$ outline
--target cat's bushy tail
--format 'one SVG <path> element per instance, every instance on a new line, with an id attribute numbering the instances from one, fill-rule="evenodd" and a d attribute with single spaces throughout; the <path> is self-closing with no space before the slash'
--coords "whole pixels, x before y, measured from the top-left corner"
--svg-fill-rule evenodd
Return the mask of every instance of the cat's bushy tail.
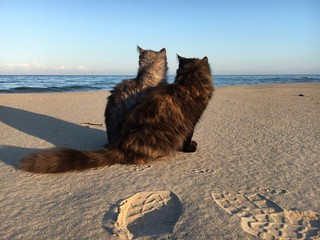
<path id="1" fill-rule="evenodd" d="M 38 173 L 55 173 L 71 171 L 79 171 L 91 168 L 95 168 L 105 166 L 109 166 L 115 164 L 124 162 L 124 158 L 123 154 L 116 149 L 105 149 L 97 151 L 81 151 L 72 149 L 64 148 L 58 148 L 56 149 L 33 153 L 24 157 L 21 161 L 19 165 L 19 169 L 24 171 Z"/>

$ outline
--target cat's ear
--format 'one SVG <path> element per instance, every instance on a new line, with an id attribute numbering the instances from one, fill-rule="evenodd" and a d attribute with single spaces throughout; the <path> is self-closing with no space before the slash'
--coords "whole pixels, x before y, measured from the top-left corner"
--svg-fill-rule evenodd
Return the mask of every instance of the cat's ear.
<path id="1" fill-rule="evenodd" d="M 185 58 L 182 57 L 177 54 L 177 58 L 179 62 L 183 60 Z"/>
<path id="2" fill-rule="evenodd" d="M 137 51 L 140 53 L 144 51 L 144 49 L 143 49 L 137 45 Z"/>
<path id="3" fill-rule="evenodd" d="M 208 58 L 206 56 L 201 60 L 204 62 L 208 63 Z"/>
<path id="4" fill-rule="evenodd" d="M 164 48 L 163 47 L 160 51 L 160 56 L 164 58 L 166 57 L 166 49 Z"/>

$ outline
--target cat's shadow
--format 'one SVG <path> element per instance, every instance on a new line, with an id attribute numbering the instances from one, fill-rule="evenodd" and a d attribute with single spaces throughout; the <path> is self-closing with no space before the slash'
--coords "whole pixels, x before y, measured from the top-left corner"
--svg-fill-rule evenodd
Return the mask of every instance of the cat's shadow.
<path id="1" fill-rule="evenodd" d="M 68 147 L 83 150 L 94 150 L 101 149 L 106 142 L 106 133 L 103 128 L 99 129 L 91 128 L 79 125 L 49 116 L 20 109 L 4 106 L 0 106 L 0 121 L 5 124 L 17 130 L 50 143 L 57 147 Z M 25 155 L 35 151 L 39 151 L 39 149 L 33 148 L 25 148 L 17 146 L 7 145 L 2 145 L 0 148 L 0 160 L 11 166 L 17 167 L 19 160 Z M 7 139 L 1 139 L 5 142 Z"/>

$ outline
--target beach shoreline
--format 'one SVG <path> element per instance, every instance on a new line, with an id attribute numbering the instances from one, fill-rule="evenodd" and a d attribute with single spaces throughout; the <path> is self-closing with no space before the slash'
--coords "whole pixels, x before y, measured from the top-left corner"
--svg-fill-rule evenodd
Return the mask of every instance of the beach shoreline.
<path id="1" fill-rule="evenodd" d="M 5 93 L 9 94 L 16 93 L 44 93 L 67 92 L 79 92 L 102 91 L 109 91 L 116 85 L 126 79 L 130 79 L 135 78 L 135 75 L 0 75 L 0 94 Z M 266 84 L 292 83 L 311 82 L 320 82 L 320 74 L 289 74 L 267 75 L 220 75 L 214 74 L 213 79 L 215 86 L 236 86 L 243 85 Z M 168 75 L 166 80 L 170 83 L 174 82 L 175 75 Z"/>
<path id="2" fill-rule="evenodd" d="M 179 153 L 172 159 L 153 162 L 141 166 L 121 165 L 78 172 L 51 175 L 25 173 L 16 169 L 19 160 L 25 155 L 32 152 L 53 147 L 69 147 L 84 150 L 98 150 L 107 142 L 103 115 L 107 97 L 110 93 L 105 91 L 91 92 L 0 94 L 0 130 L 1 134 L 0 165 L 0 203 L 1 239 L 108 239 L 131 236 L 149 239 L 155 236 L 182 239 L 259 239 L 257 231 L 249 227 L 248 222 L 256 213 L 250 204 L 255 201 L 265 202 L 271 209 L 258 205 L 268 215 L 280 214 L 283 219 L 290 214 L 300 220 L 310 221 L 312 214 L 305 214 L 307 210 L 320 214 L 320 138 L 320 83 L 288 83 L 286 84 L 264 84 L 216 87 L 213 98 L 196 128 L 194 138 L 198 143 L 198 150 L 194 153 Z M 133 220 L 123 213 L 131 210 L 122 200 L 138 205 L 146 196 L 151 197 L 158 205 L 153 207 L 165 206 L 168 211 L 173 211 L 167 228 L 156 227 L 140 236 L 138 222 L 148 214 L 144 212 Z M 160 215 L 166 216 L 167 212 L 151 212 L 150 221 Z M 231 210 L 248 206 L 248 212 Z M 242 199 L 257 199 L 249 202 Z M 240 218 L 244 215 L 249 216 L 244 220 Z M 115 209 L 122 209 L 121 215 Z M 238 199 L 232 203 L 231 198 Z M 275 234 L 271 229 L 269 234 Z"/>

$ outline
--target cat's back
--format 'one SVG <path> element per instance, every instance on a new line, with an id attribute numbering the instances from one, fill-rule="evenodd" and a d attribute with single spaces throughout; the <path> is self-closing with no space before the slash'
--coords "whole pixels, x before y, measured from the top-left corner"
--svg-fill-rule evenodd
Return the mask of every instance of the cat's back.
<path id="1" fill-rule="evenodd" d="M 139 92 L 141 91 L 141 87 L 139 83 L 135 80 L 137 79 L 128 79 L 124 80 L 115 86 L 111 91 L 111 95 L 108 98 L 108 103 L 114 104 L 118 104 L 127 99 L 135 95 Z"/>

